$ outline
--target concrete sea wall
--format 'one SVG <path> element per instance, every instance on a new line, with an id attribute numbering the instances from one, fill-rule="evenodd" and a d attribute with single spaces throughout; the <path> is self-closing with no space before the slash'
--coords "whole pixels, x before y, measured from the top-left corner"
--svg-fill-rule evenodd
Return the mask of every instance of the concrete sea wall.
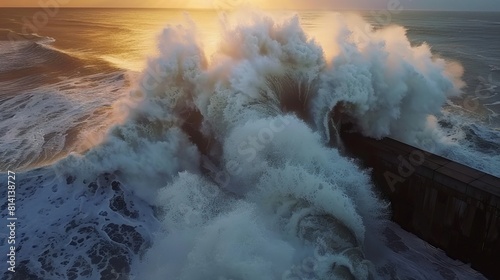
<path id="1" fill-rule="evenodd" d="M 393 214 L 392 219 L 406 230 L 413 233 L 434 246 L 442 249 L 452 258 L 471 264 L 473 268 L 491 279 L 500 279 L 500 179 L 496 177 L 405 144 L 389 138 L 378 140 L 366 138 L 358 134 L 344 133 L 342 138 L 348 154 L 362 160 L 364 165 L 373 169 L 372 176 L 383 196 L 391 202 Z"/>

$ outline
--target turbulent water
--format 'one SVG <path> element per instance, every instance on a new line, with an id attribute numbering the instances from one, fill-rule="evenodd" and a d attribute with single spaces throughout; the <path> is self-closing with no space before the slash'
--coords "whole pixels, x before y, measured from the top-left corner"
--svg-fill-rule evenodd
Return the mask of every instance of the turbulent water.
<path id="1" fill-rule="evenodd" d="M 433 248 L 389 222 L 389 206 L 377 196 L 368 171 L 360 168 L 355 160 L 345 155 L 340 142 L 332 147 L 332 121 L 350 122 L 360 133 L 373 138 L 392 137 L 499 176 L 500 166 L 498 117 L 495 74 L 500 66 L 497 43 L 480 48 L 473 39 L 480 25 L 484 37 L 496 39 L 497 25 L 491 14 L 410 14 L 395 16 L 392 21 L 408 27 L 384 23 L 369 15 L 363 17 L 330 12 L 274 13 L 251 12 L 222 15 L 209 12 L 192 12 L 187 17 L 176 11 L 122 10 L 65 10 L 35 31 L 24 23 L 33 10 L 0 11 L 0 54 L 0 119 L 0 169 L 17 171 L 18 253 L 16 279 L 452 279 L 484 279 L 465 264 L 448 259 L 443 252 Z M 460 29 L 457 20 L 471 30 Z M 459 31 L 470 35 L 453 37 Z M 8 215 L 4 204 L 2 217 Z M 0 248 L 7 253 L 5 241 Z"/>

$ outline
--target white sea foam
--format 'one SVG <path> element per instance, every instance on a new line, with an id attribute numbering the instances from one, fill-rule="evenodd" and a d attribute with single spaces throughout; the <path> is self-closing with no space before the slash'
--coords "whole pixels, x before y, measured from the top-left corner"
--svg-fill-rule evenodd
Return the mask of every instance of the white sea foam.
<path id="1" fill-rule="evenodd" d="M 429 116 L 439 112 L 447 97 L 458 94 L 461 86 L 459 66 L 434 58 L 427 46 L 411 47 L 402 29 L 395 27 L 367 34 L 371 40 L 362 44 L 343 37 L 351 53 L 340 55 L 327 64 L 322 48 L 304 34 L 296 17 L 280 22 L 259 14 L 251 14 L 244 25 L 225 22 L 220 48 L 207 65 L 189 29 L 168 28 L 163 33 L 161 46 L 168 46 L 158 60 L 150 63 L 150 72 L 159 67 L 168 73 L 152 90 L 145 90 L 145 107 L 139 106 L 139 112 L 153 112 L 155 117 L 171 113 L 179 117 L 179 105 L 196 110 L 204 117 L 200 127 L 211 148 L 208 153 L 227 177 L 223 180 L 216 176 L 207 176 L 212 182 L 201 178 L 199 174 L 183 173 L 158 190 L 159 197 L 152 202 L 165 208 L 164 231 L 156 236 L 153 247 L 137 267 L 140 277 L 188 279 L 326 279 L 341 277 L 364 279 L 382 274 L 368 258 L 371 249 L 383 246 L 378 241 L 385 223 L 385 205 L 374 195 L 367 171 L 360 170 L 352 160 L 343 156 L 336 150 L 324 146 L 326 132 L 320 124 L 336 102 L 347 102 L 353 105 L 345 110 L 365 135 L 376 137 L 391 136 L 405 139 L 416 145 L 419 139 L 440 140 L 439 128 L 432 125 Z M 157 100 L 158 93 L 164 93 L 162 100 Z M 319 128 L 319 134 L 310 127 Z"/>
<path id="2" fill-rule="evenodd" d="M 120 120 L 120 114 L 113 109 L 112 105 L 118 100 L 125 97 L 126 92 L 124 88 L 125 82 L 121 73 L 113 73 L 74 78 L 59 78 L 57 83 L 11 94 L 22 84 L 30 84 L 30 77 L 19 80 L 14 83 L 10 82 L 0 83 L 4 91 L 0 99 L 2 104 L 0 130 L 0 170 L 14 169 L 19 171 L 51 164 L 61 158 L 66 157 L 69 151 L 83 152 L 93 147 L 102 141 L 107 130 L 112 125 Z"/>

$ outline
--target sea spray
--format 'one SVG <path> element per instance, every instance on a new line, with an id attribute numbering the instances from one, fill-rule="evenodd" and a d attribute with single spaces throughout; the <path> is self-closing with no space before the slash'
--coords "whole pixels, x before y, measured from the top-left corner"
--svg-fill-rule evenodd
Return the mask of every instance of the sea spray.
<path id="1" fill-rule="evenodd" d="M 167 75 L 177 78 L 175 86 L 189 91 L 189 104 L 195 104 L 203 134 L 202 138 L 211 143 L 207 154 L 224 170 L 230 164 L 229 180 L 222 182 L 195 181 L 189 186 L 182 182 L 186 190 L 176 187 L 190 175 L 185 174 L 159 190 L 161 198 L 167 193 L 178 199 L 161 200 L 156 203 L 175 213 L 178 208 L 186 212 L 181 235 L 176 229 L 180 220 L 167 213 L 163 218 L 165 233 L 157 236 L 155 244 L 164 244 L 165 250 L 156 248 L 148 253 L 142 264 L 141 274 L 148 275 L 163 262 L 165 269 L 154 274 L 169 278 L 186 279 L 220 278 L 225 279 L 278 279 L 282 277 L 324 279 L 343 277 L 361 279 L 376 277 L 374 266 L 366 257 L 366 247 L 375 247 L 388 211 L 375 194 L 367 172 L 360 170 L 350 159 L 323 145 L 328 131 L 321 125 L 330 116 L 338 102 L 346 104 L 342 111 L 364 134 L 375 137 L 406 135 L 411 138 L 425 129 L 429 115 L 438 112 L 447 97 L 458 94 L 461 85 L 458 78 L 449 73 L 444 60 L 434 59 L 427 46 L 411 47 L 403 29 L 395 27 L 371 33 L 372 42 L 357 43 L 346 33 L 344 50 L 350 48 L 350 54 L 341 53 L 329 63 L 325 60 L 323 50 L 304 33 L 296 16 L 279 23 L 262 14 L 250 14 L 245 24 L 225 25 L 220 46 L 206 67 L 202 64 L 186 79 L 178 79 L 185 74 L 177 69 Z M 215 186 L 222 192 L 209 199 L 200 199 L 193 205 L 194 194 L 180 197 L 174 194 Z M 286 120 L 283 131 L 274 132 L 268 128 L 280 118 Z M 407 49 L 391 54 L 392 49 L 402 46 Z M 416 104 L 414 99 L 425 93 L 424 100 Z M 408 121 L 404 134 L 398 126 L 405 126 L 401 121 Z M 303 262 L 310 263 L 310 269 L 300 268 Z M 172 251 L 173 244 L 184 244 Z M 185 88 L 178 84 L 179 80 L 185 82 Z M 168 59 L 160 58 L 161 63 L 168 63 Z M 175 255 L 185 256 L 179 261 Z M 185 65 L 182 60 L 174 65 Z"/>
<path id="2" fill-rule="evenodd" d="M 181 236 L 176 229 L 179 225 L 178 215 L 166 214 L 163 220 L 166 232 L 154 242 L 166 246 L 164 250 L 156 248 L 147 255 L 143 263 L 144 273 L 149 274 L 157 262 L 167 262 L 162 277 L 181 279 L 223 278 L 238 279 L 275 279 L 283 277 L 312 277 L 318 279 L 346 276 L 365 280 L 376 272 L 363 253 L 366 230 L 376 237 L 387 211 L 373 193 L 368 174 L 362 171 L 348 158 L 343 157 L 335 150 L 324 146 L 324 140 L 305 123 L 311 117 L 300 113 L 309 111 L 308 103 L 317 93 L 314 84 L 325 67 L 321 49 L 302 32 L 297 17 L 278 24 L 269 18 L 254 14 L 251 18 L 252 24 L 228 29 L 226 35 L 237 34 L 237 38 L 226 42 L 200 79 L 201 83 L 195 101 L 202 115 L 205 137 L 212 140 L 218 148 L 208 153 L 223 168 L 230 162 L 235 172 L 229 173 L 230 180 L 216 186 L 231 199 L 218 196 L 215 203 L 200 197 L 194 205 L 192 195 L 179 197 L 181 193 L 203 188 L 213 188 L 209 182 L 195 182 L 181 190 L 177 187 L 188 175 L 184 174 L 159 192 L 162 198 L 168 193 L 178 199 L 160 200 L 169 213 L 183 208 L 187 219 Z M 306 259 L 312 262 L 311 270 L 305 271 L 297 267 Z M 171 246 L 180 242 L 185 245 L 169 254 Z M 269 129 L 276 123 L 282 124 L 284 128 L 277 131 Z M 174 261 L 176 255 L 185 256 L 182 262 Z M 217 209 L 222 203 L 227 210 Z M 252 153 L 245 153 L 250 148 L 254 149 Z"/>

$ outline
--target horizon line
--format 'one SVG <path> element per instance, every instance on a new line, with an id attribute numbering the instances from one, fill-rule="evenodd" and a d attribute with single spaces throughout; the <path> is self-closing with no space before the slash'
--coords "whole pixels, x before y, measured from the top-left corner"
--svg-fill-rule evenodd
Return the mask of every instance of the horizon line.
<path id="1" fill-rule="evenodd" d="M 216 11 L 219 9 L 211 8 L 186 8 L 164 7 L 102 7 L 77 6 L 73 7 L 57 7 L 60 9 L 117 9 L 115 10 L 124 9 L 133 9 L 156 10 L 191 10 L 212 11 Z M 292 10 L 301 11 L 341 11 L 358 12 L 381 11 L 388 10 L 386 9 L 360 9 L 330 8 L 326 9 L 300 8 L 293 9 L 287 8 L 267 8 L 265 9 L 259 9 L 266 11 L 294 11 Z M 442 10 L 420 9 L 404 9 L 400 12 L 410 11 L 433 12 L 488 12 L 493 13 L 500 12 L 500 10 Z M 0 9 L 43 9 L 47 7 L 35 6 L 0 6 Z M 228 9 L 224 11 L 231 11 L 231 9 Z"/>

